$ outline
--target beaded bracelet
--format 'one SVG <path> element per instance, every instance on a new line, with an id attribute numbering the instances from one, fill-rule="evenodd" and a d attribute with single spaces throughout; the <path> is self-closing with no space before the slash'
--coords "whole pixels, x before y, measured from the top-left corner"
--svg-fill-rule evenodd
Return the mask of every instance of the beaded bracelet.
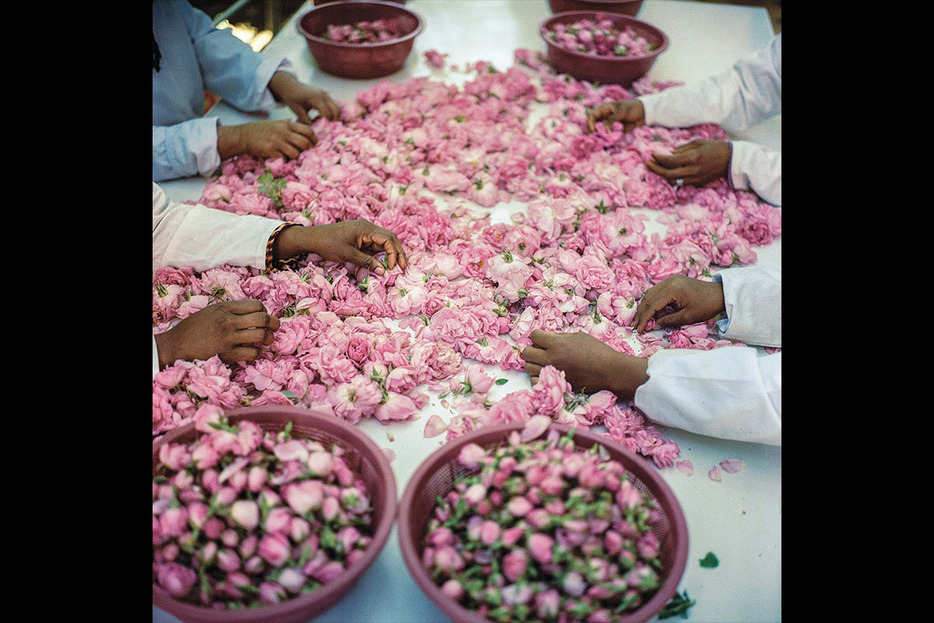
<path id="1" fill-rule="evenodd" d="M 276 257 L 275 249 L 276 247 L 275 243 L 280 233 L 289 227 L 298 225 L 294 223 L 281 223 L 271 234 L 267 242 L 265 254 L 265 271 L 271 272 L 285 268 L 289 266 L 290 260 L 283 260 Z"/>

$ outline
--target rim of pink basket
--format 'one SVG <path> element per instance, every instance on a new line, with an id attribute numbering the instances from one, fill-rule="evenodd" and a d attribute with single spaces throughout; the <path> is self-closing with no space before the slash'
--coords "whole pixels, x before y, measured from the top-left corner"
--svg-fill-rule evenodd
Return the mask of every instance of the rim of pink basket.
<path id="1" fill-rule="evenodd" d="M 470 432 L 446 444 L 434 452 L 420 464 L 408 482 L 399 505 L 398 518 L 398 535 L 402 556 L 413 578 L 427 596 L 457 623 L 489 623 L 489 620 L 461 606 L 443 594 L 422 565 L 419 555 L 419 545 L 411 537 L 413 525 L 410 509 L 421 485 L 434 470 L 456 458 L 459 448 L 468 443 L 477 442 L 480 446 L 505 439 L 510 432 L 523 430 L 524 423 L 511 423 L 485 427 Z M 626 470 L 632 472 L 649 487 L 653 495 L 665 509 L 676 549 L 673 556 L 673 563 L 664 581 L 652 597 L 638 609 L 621 617 L 617 623 L 631 623 L 644 622 L 659 612 L 675 592 L 686 567 L 688 552 L 688 533 L 685 515 L 676 495 L 651 462 L 603 435 L 575 428 L 575 440 L 590 442 L 586 447 L 598 443 L 626 458 Z M 551 423 L 550 427 L 564 434 L 572 427 Z"/>
<path id="2" fill-rule="evenodd" d="M 316 43 L 331 46 L 337 48 L 356 49 L 377 49 L 412 40 L 421 33 L 424 27 L 425 21 L 420 15 L 402 4 L 393 2 L 378 0 L 341 0 L 315 6 L 301 16 L 296 23 L 296 27 L 302 36 Z M 332 41 L 313 34 L 307 31 L 304 26 L 304 22 L 307 16 L 323 9 L 327 10 L 331 6 L 344 4 L 364 4 L 386 6 L 396 9 L 415 18 L 416 26 L 413 31 L 397 38 L 377 43 L 369 43 L 365 45 Z"/>
<path id="3" fill-rule="evenodd" d="M 613 13 L 607 13 L 597 10 L 580 10 L 557 13 L 543 20 L 538 29 L 541 37 L 549 47 L 571 56 L 589 60 L 601 60 L 609 62 L 631 62 L 644 61 L 655 58 L 665 51 L 669 45 L 669 38 L 662 30 L 649 23 L 629 15 Z M 588 54 L 568 49 L 556 44 L 547 37 L 548 27 L 556 23 L 566 23 L 566 20 L 575 17 L 583 18 L 592 17 L 596 14 L 604 15 L 616 22 L 625 23 L 643 28 L 657 34 L 661 39 L 661 43 L 652 51 L 643 55 L 632 57 L 597 56 L 593 54 Z"/>
<path id="4" fill-rule="evenodd" d="M 302 420 L 301 425 L 314 428 L 346 442 L 376 465 L 381 486 L 385 490 L 384 500 L 380 507 L 381 517 L 369 545 L 358 562 L 336 578 L 310 593 L 300 595 L 283 602 L 252 609 L 234 610 L 217 610 L 179 601 L 171 597 L 153 583 L 153 604 L 186 621 L 206 623 L 220 621 L 231 623 L 266 620 L 270 621 L 297 615 L 304 611 L 313 611 L 308 618 L 319 615 L 338 601 L 373 563 L 384 548 L 395 522 L 398 512 L 398 500 L 395 477 L 388 459 L 372 439 L 356 427 L 331 415 L 316 413 L 302 407 L 279 405 L 242 407 L 226 411 L 225 416 L 230 420 L 250 419 L 261 425 L 265 423 L 284 423 L 289 420 Z M 191 434 L 195 424 L 190 423 L 169 432 L 153 444 L 154 464 L 161 446 Z"/>

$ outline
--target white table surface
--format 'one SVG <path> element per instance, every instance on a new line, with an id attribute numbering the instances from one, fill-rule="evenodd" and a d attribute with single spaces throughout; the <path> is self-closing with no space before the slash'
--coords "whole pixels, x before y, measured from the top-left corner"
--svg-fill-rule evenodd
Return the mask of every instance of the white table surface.
<path id="1" fill-rule="evenodd" d="M 688 622 L 701 623 L 777 622 L 781 620 L 781 448 L 709 438 L 659 426 L 661 433 L 679 444 L 682 458 L 692 461 L 695 471 L 690 477 L 671 467 L 660 471 L 677 496 L 686 516 L 689 532 L 689 560 L 679 588 L 698 602 L 689 610 Z M 500 68 L 511 67 L 515 48 L 545 49 L 537 31 L 540 23 L 551 15 L 547 0 L 409 0 L 406 6 L 424 18 L 425 26 L 402 70 L 383 79 L 401 83 L 415 77 L 430 76 L 457 84 L 464 77 L 458 72 L 434 70 L 423 55 L 431 49 L 448 54 L 447 64 L 487 61 Z M 652 79 L 689 81 L 728 69 L 736 60 L 765 45 L 774 33 L 766 9 L 680 0 L 646 0 L 637 17 L 666 32 L 671 43 L 649 72 Z M 418 588 L 404 564 L 395 527 L 380 556 L 354 587 L 338 604 L 314 620 L 324 623 L 443 623 L 449 620 Z M 443 443 L 444 435 L 427 440 L 422 433 L 429 415 L 438 414 L 446 421 L 453 415 L 434 398 L 415 421 L 384 425 L 373 419 L 358 424 L 378 445 L 394 450 L 393 466 L 400 500 L 405 487 L 418 465 Z M 295 25 L 299 16 L 313 6 L 310 1 L 281 30 L 262 53 L 290 58 L 300 79 L 326 90 L 336 100 L 348 100 L 378 80 L 345 80 L 319 71 Z M 159 183 L 171 199 L 182 201 L 199 199 L 206 180 L 197 177 Z M 779 116 L 736 136 L 781 149 L 781 120 Z M 525 373 L 494 371 L 509 382 L 490 391 L 491 399 L 531 386 Z M 748 468 L 737 474 L 724 474 L 720 482 L 709 480 L 707 470 L 729 457 L 744 460 Z M 767 247 L 756 247 L 759 264 L 781 264 L 781 237 Z M 230 125 L 251 119 L 220 102 L 211 113 Z M 177 623 L 179 619 L 153 606 L 153 623 Z M 702 568 L 697 561 L 712 551 L 721 563 L 714 569 Z M 645 233 L 664 230 L 655 220 L 657 213 L 643 211 L 650 216 Z M 271 118 L 295 118 L 286 108 L 271 112 Z"/>

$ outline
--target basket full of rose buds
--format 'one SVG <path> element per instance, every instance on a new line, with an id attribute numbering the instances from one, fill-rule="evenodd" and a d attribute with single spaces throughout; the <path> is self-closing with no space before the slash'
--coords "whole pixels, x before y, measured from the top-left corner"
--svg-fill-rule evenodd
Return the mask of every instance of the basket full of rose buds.
<path id="1" fill-rule="evenodd" d="M 172 431 L 153 445 L 153 604 L 186 622 L 217 623 L 275 621 L 279 623 L 305 623 L 336 603 L 374 561 L 387 540 L 395 519 L 397 500 L 396 483 L 387 458 L 374 442 L 353 426 L 334 417 L 285 406 L 245 407 L 224 413 L 221 409 L 200 409 L 193 422 Z"/>
<path id="2" fill-rule="evenodd" d="M 424 593 L 456 623 L 506 621 L 644 622 L 659 612 L 673 596 L 684 572 L 688 550 L 687 526 L 680 505 L 655 466 L 598 433 L 555 425 L 538 415 L 525 424 L 509 424 L 476 430 L 446 444 L 420 465 L 405 489 L 399 509 L 399 540 L 405 563 Z"/>

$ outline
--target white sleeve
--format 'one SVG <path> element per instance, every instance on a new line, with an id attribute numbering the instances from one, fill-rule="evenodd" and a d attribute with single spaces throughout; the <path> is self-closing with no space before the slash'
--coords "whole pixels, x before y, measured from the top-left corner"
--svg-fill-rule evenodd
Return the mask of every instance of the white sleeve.
<path id="1" fill-rule="evenodd" d="M 781 33 L 773 37 L 768 46 L 755 52 L 738 62 L 729 70 L 719 75 L 640 97 L 644 107 L 646 124 L 673 127 L 687 127 L 703 123 L 716 123 L 729 133 L 741 132 L 758 123 L 781 112 Z"/>
<path id="2" fill-rule="evenodd" d="M 733 140 L 731 144 L 730 181 L 735 189 L 754 191 L 763 200 L 775 206 L 781 206 L 782 202 L 781 189 L 781 152 L 750 142 Z"/>
<path id="3" fill-rule="evenodd" d="M 270 235 L 283 222 L 254 215 L 239 215 L 199 204 L 189 205 L 170 201 L 159 186 L 153 182 L 153 271 L 162 266 L 189 267 L 201 271 L 223 264 L 261 268 L 265 267 L 265 251 Z"/>
<path id="4" fill-rule="evenodd" d="M 722 270 L 714 275 L 714 280 L 722 283 L 727 318 L 719 323 L 720 332 L 725 338 L 753 345 L 769 347 L 781 347 L 781 268 L 774 266 L 751 266 Z"/>
<path id="5" fill-rule="evenodd" d="M 649 358 L 647 372 L 650 379 L 638 388 L 633 403 L 654 423 L 717 438 L 781 446 L 781 354 L 760 354 L 755 348 L 743 346 L 724 346 L 710 350 L 672 349 L 659 351 Z"/>

